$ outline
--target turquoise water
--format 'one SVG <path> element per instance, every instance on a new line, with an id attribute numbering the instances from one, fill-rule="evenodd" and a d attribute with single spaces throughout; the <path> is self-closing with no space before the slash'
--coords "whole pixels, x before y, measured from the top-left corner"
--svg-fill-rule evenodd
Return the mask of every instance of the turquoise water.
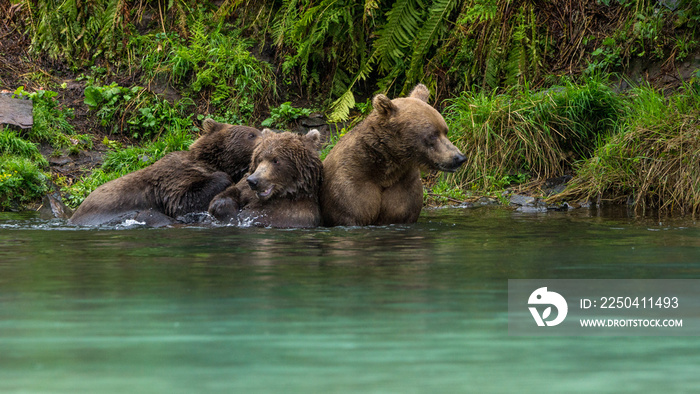
<path id="1" fill-rule="evenodd" d="M 198 393 L 205 392 L 392 393 L 483 392 L 494 393 L 591 392 L 696 392 L 700 384 L 700 339 L 696 337 L 513 337 L 507 335 L 507 278 L 700 278 L 700 225 L 689 219 L 633 218 L 622 212 L 578 211 L 522 214 L 504 209 L 425 209 L 418 224 L 407 226 L 289 230 L 226 227 L 150 229 L 128 228 L 90 230 L 73 228 L 60 221 L 43 222 L 30 214 L 0 214 L 0 393 Z"/>

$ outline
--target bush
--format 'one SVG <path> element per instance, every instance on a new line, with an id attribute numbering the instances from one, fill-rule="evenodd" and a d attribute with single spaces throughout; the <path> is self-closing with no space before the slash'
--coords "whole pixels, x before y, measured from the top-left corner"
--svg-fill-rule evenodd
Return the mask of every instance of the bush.
<path id="1" fill-rule="evenodd" d="M 256 108 L 264 106 L 275 92 L 275 78 L 270 64 L 255 58 L 248 50 L 252 43 L 241 36 L 240 32 L 232 31 L 222 32 L 225 26 L 219 25 L 210 32 L 202 21 L 205 17 L 200 15 L 191 26 L 191 38 L 188 42 L 175 33 L 169 34 L 159 33 L 154 35 L 154 44 L 159 50 L 151 49 L 147 43 L 137 44 L 146 49 L 141 65 L 144 72 L 144 83 L 149 83 L 156 79 L 173 82 L 185 95 L 196 96 L 203 96 L 221 112 L 229 111 L 236 114 L 246 123 L 256 114 Z"/>
<path id="2" fill-rule="evenodd" d="M 291 105 L 291 102 L 286 102 L 277 107 L 270 109 L 270 117 L 264 120 L 261 124 L 261 126 L 266 127 L 285 128 L 290 123 L 301 117 L 308 117 L 313 112 L 309 109 L 305 108 L 296 108 Z"/>
<path id="3" fill-rule="evenodd" d="M 113 83 L 105 86 L 89 85 L 85 88 L 85 95 L 84 102 L 101 120 L 101 125 L 109 128 L 112 133 L 127 134 L 134 138 L 147 139 L 172 131 L 179 132 L 180 129 L 195 130 L 192 118 L 193 114 L 185 115 L 188 108 L 195 104 L 191 99 L 180 99 L 174 105 L 139 86 L 123 87 Z"/>
<path id="4" fill-rule="evenodd" d="M 13 209 L 40 198 L 48 191 L 47 180 L 47 176 L 35 162 L 27 158 L 13 155 L 3 154 L 0 157 L 0 210 Z"/>

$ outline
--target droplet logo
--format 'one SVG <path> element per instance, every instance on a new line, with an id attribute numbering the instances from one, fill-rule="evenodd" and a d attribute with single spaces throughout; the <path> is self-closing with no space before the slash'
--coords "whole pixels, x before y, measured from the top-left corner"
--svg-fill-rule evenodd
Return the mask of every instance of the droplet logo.
<path id="1" fill-rule="evenodd" d="M 565 318 L 568 312 L 568 305 L 565 299 L 560 294 L 551 291 L 547 291 L 547 287 L 541 287 L 534 291 L 530 296 L 528 300 L 528 305 L 551 305 L 543 310 L 541 317 L 536 307 L 530 306 L 529 309 L 538 326 L 555 326 L 561 323 Z M 555 319 L 549 321 L 545 320 L 551 315 L 552 309 L 553 305 L 557 310 L 557 314 Z"/>

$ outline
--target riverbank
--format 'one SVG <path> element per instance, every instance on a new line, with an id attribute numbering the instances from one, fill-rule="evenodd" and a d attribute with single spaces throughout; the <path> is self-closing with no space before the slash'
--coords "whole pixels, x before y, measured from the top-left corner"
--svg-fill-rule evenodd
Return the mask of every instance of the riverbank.
<path id="1" fill-rule="evenodd" d="M 323 152 L 371 110 L 370 97 L 380 91 L 397 98 L 420 80 L 432 88 L 432 104 L 445 115 L 453 142 L 469 156 L 464 168 L 454 175 L 424 174 L 426 206 L 494 201 L 508 206 L 512 195 L 538 198 L 544 205 L 629 204 L 640 209 L 650 208 L 695 215 L 700 207 L 700 156 L 698 143 L 700 44 L 695 38 L 700 21 L 700 6 L 683 2 L 672 5 L 643 2 L 579 2 L 575 11 L 564 1 L 553 1 L 538 10 L 528 3 L 489 0 L 457 7 L 457 1 L 415 3 L 416 30 L 396 48 L 388 47 L 396 21 L 395 5 L 378 2 L 368 9 L 357 3 L 334 2 L 323 8 L 311 1 L 285 2 L 281 5 L 259 0 L 242 5 L 229 1 L 156 3 L 148 1 L 137 4 L 96 0 L 89 5 L 92 12 L 78 14 L 68 1 L 53 8 L 32 2 L 0 0 L 0 10 L 6 16 L 0 23 L 0 88 L 4 95 L 34 102 L 34 126 L 29 130 L 0 125 L 0 210 L 37 209 L 46 193 L 54 192 L 74 208 L 100 184 L 151 164 L 171 151 L 186 149 L 198 135 L 201 122 L 207 116 L 223 122 L 301 131 L 319 127 L 328 142 Z M 571 30 L 574 19 L 586 29 Z"/>

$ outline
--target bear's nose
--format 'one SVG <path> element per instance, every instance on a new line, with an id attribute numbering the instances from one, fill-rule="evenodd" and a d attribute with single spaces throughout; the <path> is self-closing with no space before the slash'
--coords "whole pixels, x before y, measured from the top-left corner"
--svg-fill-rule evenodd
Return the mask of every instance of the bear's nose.
<path id="1" fill-rule="evenodd" d="M 453 164 L 454 168 L 457 168 L 461 166 L 467 159 L 463 154 L 457 154 L 453 159 Z"/>
<path id="2" fill-rule="evenodd" d="M 251 188 L 251 189 L 255 190 L 257 186 L 259 181 L 258 178 L 251 176 L 247 178 L 247 182 Z"/>

